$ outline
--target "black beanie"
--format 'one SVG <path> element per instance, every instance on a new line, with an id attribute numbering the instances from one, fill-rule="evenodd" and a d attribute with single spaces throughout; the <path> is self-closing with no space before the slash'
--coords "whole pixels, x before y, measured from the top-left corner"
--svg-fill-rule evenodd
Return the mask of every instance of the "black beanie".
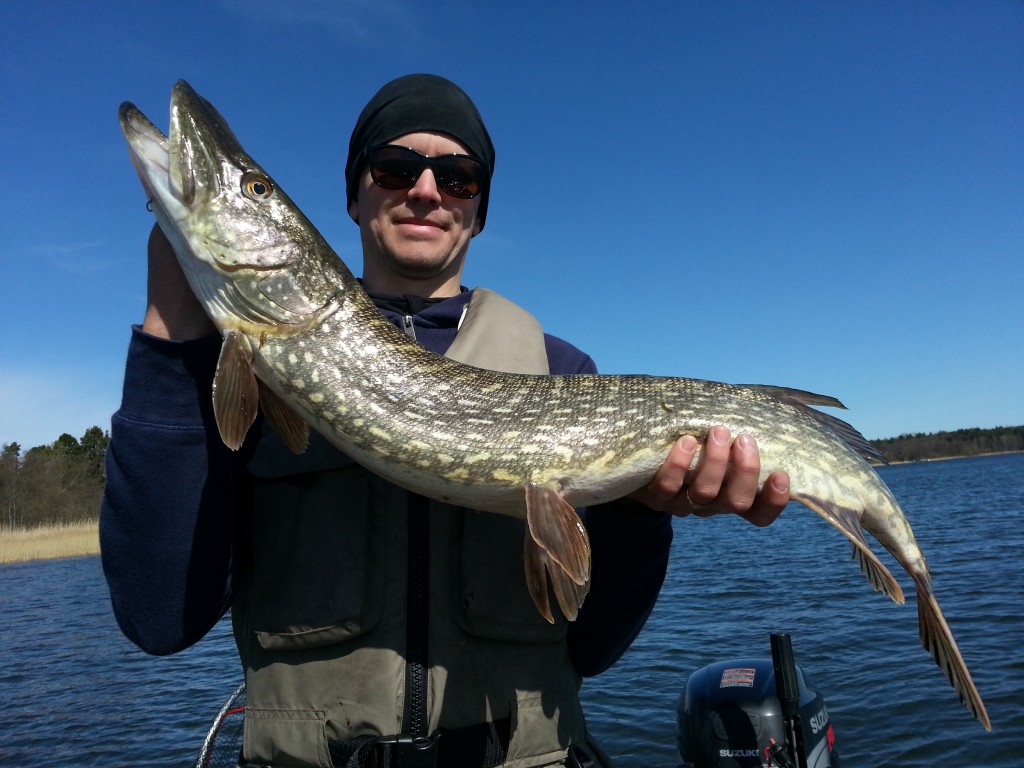
<path id="1" fill-rule="evenodd" d="M 439 76 L 427 74 L 412 74 L 394 80 L 382 87 L 361 112 L 351 135 L 345 172 L 348 207 L 355 201 L 365 159 L 362 153 L 368 147 L 387 142 L 399 136 L 420 131 L 436 131 L 450 135 L 466 146 L 471 154 L 483 163 L 488 173 L 480 196 L 478 219 L 482 230 L 486 216 L 490 177 L 493 173 L 495 158 L 494 148 L 480 114 L 467 94 L 452 82 Z"/>

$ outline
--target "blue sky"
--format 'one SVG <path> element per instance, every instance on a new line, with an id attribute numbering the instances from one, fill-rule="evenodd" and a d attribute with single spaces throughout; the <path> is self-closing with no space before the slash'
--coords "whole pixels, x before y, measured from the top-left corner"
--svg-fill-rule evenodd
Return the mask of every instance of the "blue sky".
<path id="1" fill-rule="evenodd" d="M 0 231 L 0 442 L 32 447 L 108 422 L 117 405 L 130 324 L 141 320 L 145 303 L 145 241 L 152 222 L 117 124 L 118 103 L 129 99 L 165 129 L 171 85 L 184 77 L 224 114 L 248 151 L 268 170 L 358 273 L 358 232 L 345 214 L 342 174 L 349 131 L 359 111 L 380 85 L 397 75 L 426 70 L 454 79 L 478 102 L 498 150 L 487 228 L 471 247 L 465 283 L 495 288 L 531 309 L 548 329 L 588 351 L 606 373 L 636 372 L 795 386 L 837 396 L 852 409 L 843 415 L 871 438 L 967 427 L 1024 424 L 1024 6 L 1018 2 L 744 2 L 570 3 L 382 0 L 106 2 L 8 0 L 0 5 L 0 140 L 4 194 Z"/>

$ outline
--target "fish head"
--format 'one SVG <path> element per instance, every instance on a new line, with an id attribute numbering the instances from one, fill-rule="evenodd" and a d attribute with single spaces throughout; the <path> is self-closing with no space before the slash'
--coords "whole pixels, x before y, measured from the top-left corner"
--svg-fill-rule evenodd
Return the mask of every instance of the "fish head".
<path id="1" fill-rule="evenodd" d="M 272 178 L 246 153 L 220 113 L 184 81 L 179 81 L 172 90 L 169 132 L 166 136 L 133 104 L 126 102 L 120 106 L 119 119 L 132 159 L 161 229 L 170 241 L 190 285 L 213 322 L 223 332 L 236 328 L 254 334 L 305 324 L 325 311 L 352 277 L 321 236 Z"/>

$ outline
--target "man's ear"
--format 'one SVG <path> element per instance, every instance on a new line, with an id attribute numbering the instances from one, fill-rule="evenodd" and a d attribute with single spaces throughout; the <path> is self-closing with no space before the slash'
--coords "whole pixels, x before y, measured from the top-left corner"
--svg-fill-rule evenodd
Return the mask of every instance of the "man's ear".
<path id="1" fill-rule="evenodd" d="M 354 201 L 348 205 L 348 213 L 351 219 L 357 224 L 359 223 L 358 210 L 358 201 Z"/>
<path id="2" fill-rule="evenodd" d="M 474 223 L 472 231 L 472 238 L 479 234 L 482 229 L 483 224 L 479 218 L 480 217 L 476 217 Z"/>

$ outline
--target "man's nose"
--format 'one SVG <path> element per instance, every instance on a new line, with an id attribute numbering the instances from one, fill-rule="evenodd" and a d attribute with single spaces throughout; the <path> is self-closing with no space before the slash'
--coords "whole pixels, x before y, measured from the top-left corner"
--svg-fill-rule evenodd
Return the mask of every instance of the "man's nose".
<path id="1" fill-rule="evenodd" d="M 441 197 L 433 171 L 429 168 L 425 168 L 408 192 L 408 196 L 418 199 L 441 202 Z"/>

